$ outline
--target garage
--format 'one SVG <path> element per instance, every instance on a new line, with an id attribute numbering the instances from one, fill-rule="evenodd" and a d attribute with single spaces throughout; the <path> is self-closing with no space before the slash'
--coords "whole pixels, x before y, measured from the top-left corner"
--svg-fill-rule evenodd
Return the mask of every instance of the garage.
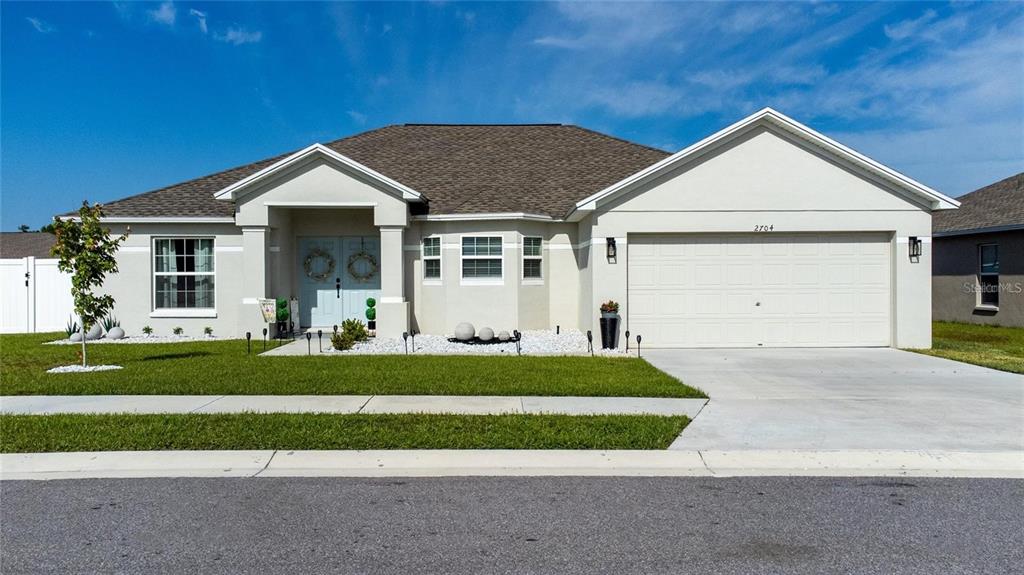
<path id="1" fill-rule="evenodd" d="M 627 328 L 634 334 L 642 334 L 644 345 L 654 347 L 812 347 L 889 346 L 892 338 L 891 233 L 819 233 L 784 234 L 768 231 L 748 234 L 707 234 L 629 235 L 627 246 Z"/>

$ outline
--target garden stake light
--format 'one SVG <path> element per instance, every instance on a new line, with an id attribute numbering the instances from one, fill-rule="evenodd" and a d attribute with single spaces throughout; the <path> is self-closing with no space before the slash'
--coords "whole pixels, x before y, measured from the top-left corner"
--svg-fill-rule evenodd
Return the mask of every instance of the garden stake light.
<path id="1" fill-rule="evenodd" d="M 336 336 L 338 331 L 338 326 L 336 325 L 334 325 L 333 328 L 333 332 Z"/>
<path id="2" fill-rule="evenodd" d="M 594 355 L 593 346 L 593 338 L 592 331 L 588 330 L 586 336 L 587 334 L 588 346 L 588 350 L 591 354 L 593 358 Z"/>
<path id="3" fill-rule="evenodd" d="M 251 352 L 251 332 L 246 332 L 245 336 L 247 341 L 247 354 L 248 356 Z"/>
<path id="4" fill-rule="evenodd" d="M 637 355 L 640 359 L 641 335 L 638 334 L 636 337 L 637 347 Z"/>
<path id="5" fill-rule="evenodd" d="M 306 333 L 307 345 L 307 355 L 311 355 L 311 332 L 307 331 Z"/>
<path id="6" fill-rule="evenodd" d="M 412 352 L 415 353 L 415 336 L 417 335 L 417 331 L 413 329 L 410 333 L 410 334 L 412 341 Z"/>
<path id="7" fill-rule="evenodd" d="M 626 329 L 625 334 L 625 338 L 626 350 L 627 354 L 629 350 L 629 345 L 630 331 Z"/>
<path id="8" fill-rule="evenodd" d="M 318 342 L 319 352 L 321 353 L 323 352 L 322 347 L 322 330 L 318 330 L 317 334 L 318 336 Z"/>
<path id="9" fill-rule="evenodd" d="M 521 333 L 517 330 L 513 330 L 513 334 L 515 338 L 516 347 L 517 351 L 517 355 L 521 355 L 521 349 L 520 345 L 521 341 Z"/>
<path id="10" fill-rule="evenodd" d="M 405 347 L 405 354 L 408 354 L 408 343 L 409 333 L 407 332 L 403 332 L 402 336 Z"/>
<path id="11" fill-rule="evenodd" d="M 263 336 L 263 351 L 266 352 L 268 328 L 263 328 L 262 332 Z"/>

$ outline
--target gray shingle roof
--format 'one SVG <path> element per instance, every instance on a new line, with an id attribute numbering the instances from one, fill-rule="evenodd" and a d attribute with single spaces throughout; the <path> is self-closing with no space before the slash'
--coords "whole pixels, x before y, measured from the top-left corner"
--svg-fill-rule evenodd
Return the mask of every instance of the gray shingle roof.
<path id="1" fill-rule="evenodd" d="M 978 229 L 993 228 L 1015 225 L 1024 225 L 1024 172 L 1010 177 L 957 198 L 962 203 L 958 210 L 947 210 L 936 212 L 933 216 L 933 233 L 944 233 Z"/>
<path id="2" fill-rule="evenodd" d="M 388 126 L 331 142 L 324 145 L 427 196 L 429 214 L 451 214 L 519 212 L 547 215 L 557 218 L 565 216 L 578 201 L 666 157 L 669 153 L 571 125 L 424 125 L 408 124 Z M 213 199 L 213 193 L 294 153 L 289 153 L 105 204 L 107 217 L 231 217 L 235 211 L 232 202 Z"/>
<path id="3" fill-rule="evenodd" d="M 54 244 L 56 238 L 53 234 L 41 232 L 0 232 L 0 258 L 20 258 L 32 256 L 39 258 L 51 258 L 50 250 Z"/>

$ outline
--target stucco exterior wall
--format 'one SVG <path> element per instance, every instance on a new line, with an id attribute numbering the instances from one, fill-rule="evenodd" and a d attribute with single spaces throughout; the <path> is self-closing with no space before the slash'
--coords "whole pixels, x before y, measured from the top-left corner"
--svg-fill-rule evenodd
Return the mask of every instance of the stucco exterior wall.
<path id="1" fill-rule="evenodd" d="M 598 305 L 609 298 L 621 302 L 622 330 L 628 329 L 627 266 L 630 233 L 753 233 L 756 226 L 772 226 L 775 232 L 891 232 L 893 239 L 893 342 L 896 347 L 931 347 L 931 307 L 930 298 L 931 244 L 925 242 L 923 255 L 917 263 L 909 262 L 907 237 L 918 236 L 929 242 L 932 221 L 928 209 L 827 159 L 800 144 L 766 130 L 759 130 L 695 162 L 681 167 L 602 207 L 591 217 L 591 268 L 589 275 L 593 293 L 582 323 L 598 331 Z M 606 237 L 616 238 L 620 256 L 613 262 L 604 256 Z"/>
<path id="2" fill-rule="evenodd" d="M 934 251 L 932 287 L 933 318 L 937 320 L 996 325 L 1024 327 L 1024 230 L 997 233 L 977 234 L 934 238 Z M 1000 267 L 999 282 L 1003 288 L 1000 293 L 998 310 L 976 309 L 980 301 L 977 291 L 978 245 L 995 243 L 999 245 Z"/>
<path id="3" fill-rule="evenodd" d="M 222 337 L 237 337 L 239 333 L 241 299 L 243 291 L 242 254 L 242 237 L 240 229 L 231 224 L 133 224 L 128 238 L 116 255 L 119 272 L 108 275 L 103 287 L 103 292 L 112 295 L 115 301 L 113 312 L 128 335 L 140 335 L 144 326 L 151 326 L 157 335 L 170 335 L 175 327 L 181 327 L 186 335 L 201 336 L 205 327 L 211 327 L 216 335 Z M 215 271 L 215 313 L 205 317 L 189 317 L 186 313 L 154 312 L 153 239 L 162 237 L 214 237 Z M 120 224 L 110 225 L 112 234 L 121 234 L 127 226 Z"/>

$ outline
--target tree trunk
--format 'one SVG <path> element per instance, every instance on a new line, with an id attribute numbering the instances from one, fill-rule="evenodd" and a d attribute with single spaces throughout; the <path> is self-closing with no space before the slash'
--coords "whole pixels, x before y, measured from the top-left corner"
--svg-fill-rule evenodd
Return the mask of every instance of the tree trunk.
<path id="1" fill-rule="evenodd" d="M 88 332 L 88 328 L 85 324 L 84 319 L 80 318 L 82 326 L 82 337 L 81 341 L 82 347 L 82 366 L 87 368 L 86 347 L 86 335 Z"/>

